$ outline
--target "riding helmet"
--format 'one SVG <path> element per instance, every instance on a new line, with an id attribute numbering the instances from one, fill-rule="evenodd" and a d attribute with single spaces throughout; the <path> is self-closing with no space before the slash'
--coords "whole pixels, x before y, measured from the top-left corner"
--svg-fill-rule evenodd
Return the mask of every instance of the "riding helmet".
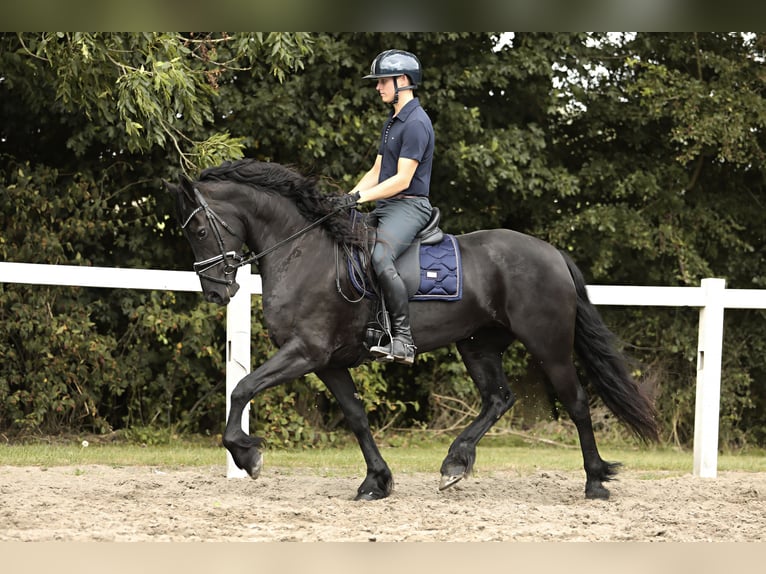
<path id="1" fill-rule="evenodd" d="M 401 50 L 391 49 L 380 53 L 373 61 L 371 65 L 370 74 L 364 77 L 364 79 L 375 79 L 387 77 L 395 77 L 403 74 L 408 76 L 414 87 L 421 83 L 422 75 L 422 68 L 419 59 L 413 54 L 409 52 Z"/>

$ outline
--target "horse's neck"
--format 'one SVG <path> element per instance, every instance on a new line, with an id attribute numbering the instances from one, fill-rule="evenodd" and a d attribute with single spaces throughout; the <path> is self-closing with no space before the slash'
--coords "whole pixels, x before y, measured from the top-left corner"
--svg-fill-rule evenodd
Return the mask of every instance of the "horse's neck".
<path id="1" fill-rule="evenodd" d="M 315 267 L 319 270 L 331 267 L 334 263 L 333 247 L 334 243 L 329 236 L 320 226 L 300 233 L 312 224 L 296 212 L 292 215 L 284 218 L 284 213 L 271 215 L 271 221 L 266 221 L 268 214 L 260 212 L 261 217 L 253 218 L 248 223 L 248 247 L 256 254 L 275 248 L 267 253 L 259 260 L 258 265 L 264 284 L 264 289 L 290 287 L 292 283 L 304 281 L 312 274 L 306 270 Z"/>
<path id="2" fill-rule="evenodd" d="M 245 216 L 248 236 L 248 247 L 255 252 L 260 252 L 270 248 L 287 239 L 292 235 L 298 232 L 310 224 L 299 213 L 297 209 L 289 200 L 276 195 L 259 195 L 255 194 L 250 196 L 243 211 Z"/>

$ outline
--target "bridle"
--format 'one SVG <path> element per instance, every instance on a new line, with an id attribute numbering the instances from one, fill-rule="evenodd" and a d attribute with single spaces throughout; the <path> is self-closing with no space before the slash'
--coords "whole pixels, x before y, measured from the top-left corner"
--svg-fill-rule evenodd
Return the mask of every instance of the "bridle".
<path id="1" fill-rule="evenodd" d="M 235 251 L 226 251 L 221 232 L 221 227 L 244 242 L 227 223 L 214 212 L 197 188 L 194 188 L 194 194 L 199 204 L 181 225 L 181 229 L 185 229 L 192 219 L 200 212 L 204 213 L 215 237 L 221 253 L 205 260 L 194 262 L 193 267 L 198 276 L 209 281 L 229 286 L 233 284 L 236 270 L 244 264 L 242 256 Z M 206 273 L 219 264 L 223 264 L 224 279 L 212 276 Z"/>
<path id="2" fill-rule="evenodd" d="M 209 281 L 229 286 L 234 283 L 234 277 L 238 268 L 256 262 L 266 255 L 301 236 L 319 225 L 330 217 L 345 209 L 349 209 L 350 205 L 342 204 L 317 220 L 288 237 L 259 253 L 244 257 L 235 251 L 226 251 L 221 232 L 221 227 L 245 244 L 245 240 L 238 236 L 231 226 L 213 211 L 199 190 L 195 186 L 193 190 L 199 206 L 195 208 L 181 225 L 182 230 L 186 228 L 194 216 L 200 212 L 204 213 L 214 234 L 221 253 L 205 260 L 194 262 L 193 267 L 198 276 Z M 223 264 L 224 279 L 209 275 L 206 273 L 219 264 Z"/>

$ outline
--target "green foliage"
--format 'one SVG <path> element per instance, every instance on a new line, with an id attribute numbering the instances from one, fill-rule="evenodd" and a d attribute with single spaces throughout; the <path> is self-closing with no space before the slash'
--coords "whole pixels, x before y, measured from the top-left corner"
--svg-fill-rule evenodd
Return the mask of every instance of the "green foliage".
<path id="1" fill-rule="evenodd" d="M 364 75 L 374 54 L 390 46 L 414 51 L 425 65 L 424 81 L 417 94 L 434 121 L 437 140 L 431 200 L 442 208 L 444 229 L 453 233 L 500 226 L 535 234 L 572 253 L 590 283 L 697 286 L 703 277 L 722 276 L 734 288 L 766 288 L 764 140 L 766 117 L 763 66 L 766 38 L 763 34 L 701 33 L 574 34 L 516 33 L 499 48 L 497 33 L 458 33 L 97 33 L 0 33 L 0 257 L 9 261 L 189 270 L 192 255 L 178 231 L 160 181 L 244 155 L 291 165 L 332 185 L 348 189 L 372 163 L 386 110 Z M 0 431 L 14 433 L 132 429 L 154 441 L 181 431 L 220 433 L 224 406 L 223 310 L 204 304 L 198 295 L 28 286 L 0 284 Z M 698 316 L 695 309 L 604 309 L 607 321 L 637 359 L 656 396 L 665 440 L 687 446 L 692 440 Z M 478 406 L 478 396 L 453 348 L 422 355 L 414 367 L 367 365 L 354 370 L 359 393 L 376 428 L 459 427 Z M 761 311 L 727 311 L 721 406 L 721 439 L 728 445 L 763 444 L 766 439 L 766 314 Z M 310 376 L 255 397 L 250 426 L 277 446 L 334 442 L 344 422 L 336 404 L 316 378 Z M 505 359 L 510 383 L 522 400 L 529 391 L 527 356 L 515 346 Z M 256 364 L 274 352 L 257 310 L 254 314 L 252 355 Z"/>
<path id="2" fill-rule="evenodd" d="M 126 150 L 133 153 L 168 147 L 174 151 L 182 169 L 191 174 L 206 166 L 241 157 L 243 145 L 241 140 L 220 132 L 197 138 L 215 119 L 216 100 L 220 97 L 220 82 L 234 72 L 247 76 L 270 72 L 279 80 L 284 80 L 286 72 L 302 68 L 304 56 L 310 53 L 310 40 L 306 34 L 256 34 L 100 33 L 57 33 L 6 35 L 3 50 L 8 50 L 7 60 L 26 68 L 19 80 L 30 81 L 30 73 L 44 76 L 47 81 L 44 92 L 63 116 L 78 115 L 88 120 L 89 124 L 68 134 L 66 145 L 82 158 L 91 145 L 107 136 L 112 150 Z M 35 106 L 44 107 L 45 101 L 37 98 Z"/>

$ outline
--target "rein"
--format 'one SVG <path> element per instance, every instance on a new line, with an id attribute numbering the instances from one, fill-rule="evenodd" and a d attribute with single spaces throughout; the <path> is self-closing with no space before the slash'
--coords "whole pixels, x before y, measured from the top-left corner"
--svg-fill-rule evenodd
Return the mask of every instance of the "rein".
<path id="1" fill-rule="evenodd" d="M 220 263 L 224 263 L 224 275 L 233 275 L 238 268 L 256 262 L 268 254 L 300 237 L 316 227 L 337 213 L 352 206 L 342 204 L 317 220 L 288 237 L 280 241 L 268 248 L 256 254 L 251 254 L 245 258 L 234 251 L 226 252 L 220 230 L 219 225 L 236 237 L 245 243 L 224 220 L 214 212 L 197 188 L 195 186 L 194 193 L 200 205 L 193 210 L 181 226 L 183 230 L 198 212 L 204 212 L 216 237 L 221 253 L 205 260 L 193 263 L 193 267 L 198 276 L 210 281 L 226 285 L 234 284 L 234 279 L 221 279 L 204 274 Z"/>
<path id="2" fill-rule="evenodd" d="M 257 261 L 264 256 L 305 234 L 322 223 L 330 217 L 343 210 L 349 208 L 346 206 L 341 206 L 333 210 L 317 220 L 288 237 L 280 241 L 259 253 L 251 255 L 241 261 L 236 267 L 240 267 Z"/>

